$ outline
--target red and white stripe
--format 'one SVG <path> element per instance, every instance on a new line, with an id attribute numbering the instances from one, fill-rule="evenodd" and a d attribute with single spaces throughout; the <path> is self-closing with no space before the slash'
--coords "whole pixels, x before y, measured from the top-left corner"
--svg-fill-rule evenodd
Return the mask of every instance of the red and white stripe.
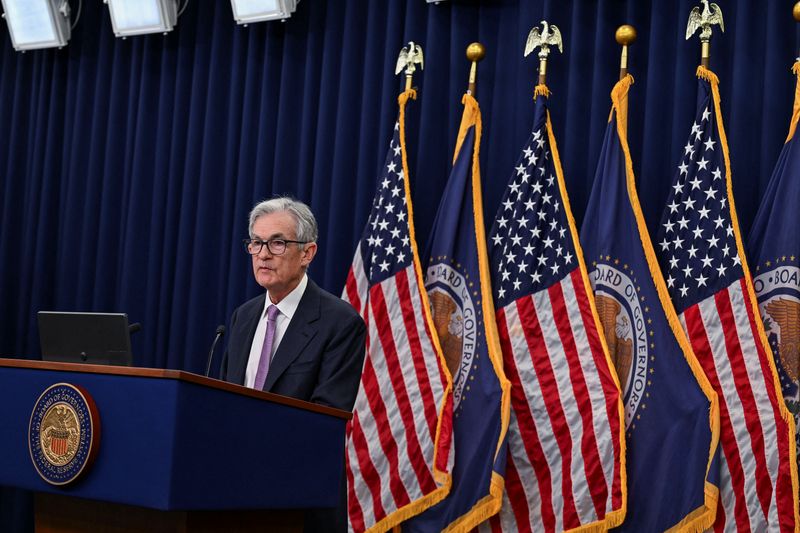
<path id="1" fill-rule="evenodd" d="M 345 296 L 361 313 L 367 325 L 367 354 L 352 421 L 348 426 L 346 441 L 346 472 L 348 484 L 349 529 L 353 531 L 365 531 L 379 524 L 381 529 L 386 529 L 396 522 L 391 515 L 440 488 L 435 471 L 449 472 L 452 459 L 450 452 L 451 418 L 452 409 L 450 396 L 445 397 L 446 381 L 424 314 L 419 311 L 425 308 L 413 264 L 379 284 L 369 287 L 362 267 L 360 245 L 345 287 Z M 443 413 L 439 453 L 436 449 L 436 434 L 441 408 Z"/>
<path id="2" fill-rule="evenodd" d="M 367 301 L 368 285 L 368 279 L 364 271 L 363 259 L 361 249 L 361 243 L 359 243 L 355 252 L 353 262 L 349 271 L 342 299 L 349 302 L 356 310 L 360 314 L 366 319 L 366 315 L 364 305 Z"/>
<path id="3" fill-rule="evenodd" d="M 680 317 L 696 355 L 719 398 L 721 427 L 720 440 L 722 449 L 720 487 L 720 503 L 714 529 L 718 531 L 796 531 L 794 520 L 794 497 L 792 487 L 789 425 L 781 417 L 775 383 L 768 361 L 769 353 L 759 337 L 744 277 L 699 303 L 684 310 Z"/>
<path id="4" fill-rule="evenodd" d="M 580 270 L 576 269 L 558 283 L 537 293 L 516 300 L 497 312 L 498 329 L 503 351 L 505 371 L 512 385 L 512 415 L 508 433 L 509 454 L 506 476 L 506 494 L 500 516 L 485 525 L 496 531 L 565 531 L 601 521 L 610 513 L 622 507 L 621 420 L 618 389 L 605 356 Z"/>

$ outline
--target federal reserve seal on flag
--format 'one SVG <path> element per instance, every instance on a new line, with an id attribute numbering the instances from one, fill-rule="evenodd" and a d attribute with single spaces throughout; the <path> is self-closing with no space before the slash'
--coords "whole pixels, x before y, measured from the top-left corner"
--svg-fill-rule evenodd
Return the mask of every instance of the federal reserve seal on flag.
<path id="1" fill-rule="evenodd" d="M 80 387 L 65 383 L 58 383 L 46 389 L 35 403 L 31 417 L 28 434 L 29 448 L 33 464 L 40 476 L 48 483 L 54 485 L 66 485 L 78 479 L 90 466 L 98 449 L 100 432 L 99 416 L 94 402 L 89 393 Z"/>
<path id="2" fill-rule="evenodd" d="M 633 429 L 632 422 L 641 417 L 640 408 L 646 408 L 647 389 L 651 381 L 650 369 L 653 353 L 648 326 L 651 322 L 649 316 L 649 307 L 644 304 L 634 273 L 624 265 L 614 264 L 595 262 L 589 278 L 595 292 L 596 305 L 612 361 L 617 372 L 624 400 L 627 430 Z"/>
<path id="3" fill-rule="evenodd" d="M 452 377 L 454 409 L 458 407 L 465 393 L 465 388 L 475 357 L 478 333 L 476 315 L 478 308 L 473 300 L 474 288 L 466 273 L 460 272 L 456 265 L 437 263 L 427 268 L 426 287 L 431 303 L 434 324 L 447 365 Z"/>
<path id="4" fill-rule="evenodd" d="M 796 419 L 800 413 L 800 377 L 798 373 L 800 365 L 800 267 L 788 263 L 787 258 L 779 258 L 774 261 L 767 261 L 756 270 L 763 272 L 754 278 L 754 286 L 769 343 L 775 355 L 775 360 L 785 400 L 789 409 Z"/>

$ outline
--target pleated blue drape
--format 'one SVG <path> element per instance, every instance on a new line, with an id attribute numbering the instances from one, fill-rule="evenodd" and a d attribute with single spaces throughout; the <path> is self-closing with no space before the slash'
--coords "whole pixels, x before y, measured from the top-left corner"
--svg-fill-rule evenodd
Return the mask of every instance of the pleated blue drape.
<path id="1" fill-rule="evenodd" d="M 653 232 L 691 125 L 696 96 L 697 39 L 683 39 L 692 2 L 625 0 L 454 0 L 435 5 L 419 0 L 302 0 L 289 21 L 236 26 L 227 0 L 191 0 L 172 34 L 115 39 L 106 7 L 98 0 L 84 0 L 83 14 L 66 49 L 15 53 L 3 24 L 0 33 L 0 356 L 37 358 L 39 353 L 36 310 L 122 311 L 144 326 L 133 338 L 136 365 L 202 371 L 216 324 L 225 323 L 234 307 L 259 291 L 239 241 L 247 235 L 247 212 L 257 200 L 286 192 L 309 203 L 320 221 L 320 251 L 309 272 L 322 287 L 339 294 L 369 207 L 397 111 L 396 98 L 403 84 L 393 73 L 399 47 L 411 39 L 424 45 L 425 69 L 414 78 L 420 98 L 409 106 L 407 133 L 418 241 L 424 249 L 450 165 L 468 73 L 465 46 L 476 39 L 486 45 L 486 58 L 479 66 L 478 97 L 483 113 L 482 163 L 486 217 L 492 217 L 531 124 L 537 59 L 521 57 L 528 31 L 543 18 L 561 27 L 565 52 L 551 54 L 548 83 L 552 91 L 551 110 L 574 214 L 581 223 L 610 106 L 609 93 L 618 73 L 619 49 L 613 33 L 621 23 L 634 24 L 640 38 L 631 48 L 630 142 L 644 211 Z M 788 128 L 794 85 L 790 69 L 798 50 L 798 33 L 788 0 L 717 0 L 724 12 L 726 34 L 716 30 L 712 42 L 712 69 L 720 76 L 723 112 L 731 149 L 735 196 L 745 236 Z M 28 500 L 0 491 L 0 530 L 30 528 Z"/>

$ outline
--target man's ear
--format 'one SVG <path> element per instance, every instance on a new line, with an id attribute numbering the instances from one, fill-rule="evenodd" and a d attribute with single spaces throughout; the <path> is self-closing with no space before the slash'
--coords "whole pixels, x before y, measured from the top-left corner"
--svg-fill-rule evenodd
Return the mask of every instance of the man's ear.
<path id="1" fill-rule="evenodd" d="M 317 244 L 314 242 L 305 245 L 305 249 L 301 261 L 302 266 L 307 267 L 311 262 L 315 256 L 317 251 Z"/>

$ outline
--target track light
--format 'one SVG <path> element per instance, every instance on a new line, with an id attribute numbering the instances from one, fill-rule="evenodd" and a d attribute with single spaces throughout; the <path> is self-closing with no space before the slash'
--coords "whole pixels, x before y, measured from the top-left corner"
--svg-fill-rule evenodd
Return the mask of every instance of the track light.
<path id="1" fill-rule="evenodd" d="M 14 48 L 19 51 L 56 47 L 60 48 L 66 45 L 71 36 L 70 15 L 70 7 L 67 0 L 2 0 L 4 12 L 3 16 L 7 23 Z"/>
<path id="2" fill-rule="evenodd" d="M 178 0 L 103 0 L 108 4 L 113 30 L 116 36 L 124 38 L 128 36 L 155 33 L 166 33 L 172 30 L 176 24 L 178 16 Z"/>
<path id="3" fill-rule="evenodd" d="M 250 23 L 255 22 L 274 20 L 287 20 L 295 10 L 299 0 L 231 0 L 234 18 L 238 24 L 246 25 Z"/>

